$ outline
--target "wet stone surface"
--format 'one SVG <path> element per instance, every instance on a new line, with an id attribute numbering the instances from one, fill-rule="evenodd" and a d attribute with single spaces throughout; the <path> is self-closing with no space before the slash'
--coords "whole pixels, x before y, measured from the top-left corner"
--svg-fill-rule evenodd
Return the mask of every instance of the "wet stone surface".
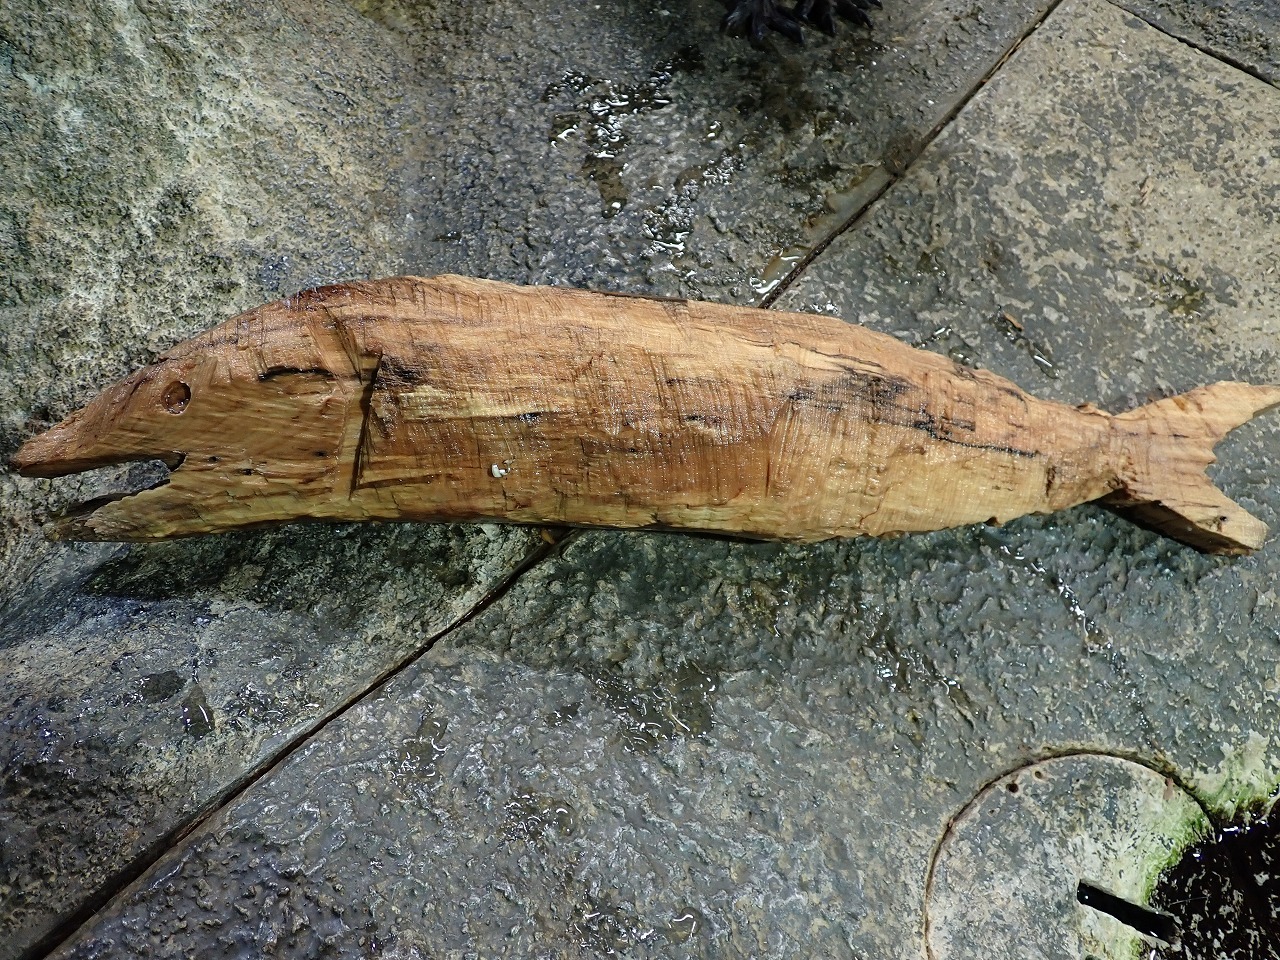
<path id="1" fill-rule="evenodd" d="M 195 841 L 181 860 L 164 865 L 143 901 L 125 909 L 121 925 L 87 938 L 71 953 L 85 957 L 134 952 L 170 956 L 208 949 L 239 957 L 274 950 L 311 956 L 464 954 L 474 948 L 489 956 L 600 955 L 705 947 L 708 909 L 739 894 L 732 879 L 670 900 L 664 884 L 678 863 L 706 847 L 709 856 L 726 857 L 765 842 L 730 834 L 736 825 L 709 823 L 704 829 L 678 827 L 670 811 L 690 799 L 667 788 L 672 763 L 733 773 L 736 763 L 713 757 L 696 741 L 682 758 L 653 752 L 643 767 L 618 763 L 629 756 L 598 736 L 613 712 L 585 677 L 547 672 L 538 679 L 541 703 L 529 713 L 528 673 L 488 657 L 470 655 L 457 661 L 432 656 L 432 666 L 360 707 L 358 723 L 344 724 L 340 736 L 308 747 L 274 782 L 279 788 L 239 806 L 235 815 Z M 622 877 L 649 877 L 658 885 L 649 897 L 638 897 Z M 164 920 L 149 914 L 155 897 L 169 906 Z M 782 900 L 789 895 L 777 886 L 759 893 Z"/>
<path id="2" fill-rule="evenodd" d="M 718 33 L 724 6 L 711 0 L 660 6 L 629 0 L 553 6 L 531 0 L 452 7 L 384 1 L 358 4 L 370 18 L 389 27 L 388 41 L 426 65 L 448 49 L 441 86 L 457 119 L 442 142 L 413 144 L 423 155 L 414 184 L 415 224 L 406 255 L 412 263 L 454 262 L 490 277 L 746 302 L 756 299 L 788 266 L 778 256 L 814 244 L 851 214 L 864 185 L 901 165 L 1048 7 L 1046 0 L 887 2 L 870 32 L 850 27 L 831 40 L 815 33 L 803 48 L 774 37 L 763 52 Z"/>
<path id="3" fill-rule="evenodd" d="M 1237 561 L 1206 558 L 1091 507 L 1056 516 L 909 539 L 790 548 L 607 533 L 583 534 L 411 669 L 333 723 L 184 842 L 61 950 L 63 955 L 336 955 L 919 957 L 928 864 L 948 821 L 998 774 L 1041 756 L 1089 747 L 1176 771 L 1215 814 L 1269 792 L 1280 778 L 1272 714 L 1280 676 L 1276 549 Z M 550 10 L 531 4 L 146 7 L 140 20 L 103 5 L 75 13 L 4 7 L 2 54 L 23 82 L 3 89 L 22 157 L 5 212 L 17 252 L 0 315 L 0 454 L 160 347 L 246 306 L 318 281 L 414 269 L 751 299 L 758 266 L 903 156 L 1039 12 L 1032 4 L 889 3 L 870 38 L 854 30 L 764 59 L 742 44 L 688 46 L 721 15 L 714 3 L 667 11 L 616 2 Z M 1101 3 L 1064 3 L 868 218 L 823 255 L 786 304 L 834 311 L 1004 373 L 1045 396 L 1118 405 L 1222 376 L 1276 381 L 1275 177 L 1276 93 Z M 128 551 L 42 545 L 34 517 L 110 481 L 32 483 L 0 473 L 5 560 L 15 572 L 0 608 L 5 701 L 4 876 L 6 948 L 17 954 L 304 725 L 463 612 L 527 554 L 533 534 L 476 527 L 295 529 Z M 1280 425 L 1262 419 L 1223 444 L 1216 479 L 1250 510 L 1277 525 Z"/>
<path id="4" fill-rule="evenodd" d="M 119 872 L 165 848 L 173 832 L 266 762 L 288 742 L 355 695 L 470 609 L 532 548 L 531 534 L 512 530 L 387 526 L 295 529 L 269 535 L 247 534 L 118 551 L 88 573 L 82 569 L 8 611 L 0 623 L 4 736 L 0 740 L 0 823 L 4 823 L 0 915 L 7 933 L 19 943 L 32 942 L 61 917 L 74 916 Z"/>
<path id="5" fill-rule="evenodd" d="M 0 124 L 7 136 L 0 201 L 0 460 L 109 383 L 171 345 L 239 311 L 316 284 L 354 277 L 450 271 L 506 279 L 751 299 L 751 280 L 779 249 L 837 224 L 846 193 L 928 133 L 1041 12 L 1044 2 L 889 4 L 871 34 L 856 29 L 763 53 L 719 36 L 720 5 L 705 1 L 662 10 L 628 0 L 556 7 L 528 0 L 459 5 L 360 3 L 16 3 L 0 8 Z M 24 481 L 0 467 L 0 655 L 4 754 L 1 952 L 22 953 L 74 916 L 288 740 L 466 611 L 540 542 L 528 532 L 468 528 L 298 529 L 123 551 L 45 543 L 39 519 L 74 502 L 158 479 L 154 464 L 53 481 Z M 640 738 L 652 720 L 638 707 Z"/>
<path id="6" fill-rule="evenodd" d="M 1217 0 L 1209 4 L 1188 0 L 1123 0 L 1119 4 L 1163 31 L 1205 50 L 1229 63 L 1237 65 L 1276 86 L 1280 85 L 1280 8 L 1270 0 Z"/>
<path id="7" fill-rule="evenodd" d="M 787 548 L 608 534 L 582 536 L 473 622 L 451 633 L 415 670 L 335 725 L 157 869 L 64 955 L 183 954 L 210 935 L 235 956 L 277 948 L 338 956 L 393 939 L 399 955 L 626 956 L 785 956 L 918 957 L 928 863 L 945 824 L 1000 770 L 1079 743 L 1147 756 L 1189 770 L 1238 737 L 1222 730 L 1265 726 L 1265 693 L 1280 656 L 1264 635 L 1252 638 L 1237 608 L 1242 567 L 1204 559 L 1090 509 L 1062 524 L 1035 522 L 898 541 Z M 1154 609 L 1186 631 L 1157 645 L 1149 636 Z M 270 891 L 270 909 L 249 905 Z"/>
<path id="8" fill-rule="evenodd" d="M 1009 377 L 1035 395 L 1120 409 L 1215 378 L 1275 382 L 1280 375 L 1275 248 L 1280 190 L 1280 159 L 1269 131 L 1280 128 L 1280 99 L 1273 88 L 1197 52 L 1105 3 L 1066 3 L 1013 57 L 1009 66 L 974 98 L 963 117 L 940 136 L 923 159 L 861 223 L 839 238 L 779 302 L 777 307 L 835 313 Z"/>

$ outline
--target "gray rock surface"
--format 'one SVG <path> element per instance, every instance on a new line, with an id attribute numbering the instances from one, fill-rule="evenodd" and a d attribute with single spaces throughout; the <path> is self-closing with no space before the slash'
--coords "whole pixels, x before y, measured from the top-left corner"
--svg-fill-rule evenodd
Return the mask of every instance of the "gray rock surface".
<path id="1" fill-rule="evenodd" d="M 1280 8 L 1270 0 L 1215 0 L 1211 3 L 1202 3 L 1195 0 L 1123 0 L 1120 5 L 1162 30 L 1241 68 L 1274 85 L 1280 86 Z"/>
<path id="2" fill-rule="evenodd" d="M 7 136 L 0 215 L 0 457 L 157 351 L 241 309 L 324 281 L 407 272 L 439 272 L 748 298 L 751 279 L 778 249 L 831 228 L 826 197 L 840 194 L 929 133 L 1039 13 L 1042 2 L 997 3 L 985 12 L 942 2 L 898 6 L 877 17 L 877 30 L 764 55 L 719 37 L 714 3 L 664 11 L 624 0 L 595 5 L 335 3 L 18 3 L 0 8 L 0 121 Z M 0 919 L 6 950 L 22 953 L 86 912 L 222 797 L 477 604 L 542 543 L 531 533 L 463 528 L 292 530 L 133 550 L 46 544 L 36 526 L 47 511 L 158 475 L 153 468 L 126 468 L 58 482 L 23 481 L 0 469 L 0 563 L 11 575 L 0 589 L 3 856 Z"/>
<path id="3" fill-rule="evenodd" d="M 839 314 L 1004 374 L 1037 395 L 1119 409 L 1215 378 L 1274 382 L 1279 375 L 1280 317 L 1276 309 L 1277 207 L 1280 187 L 1274 131 L 1280 124 L 1275 88 L 1214 61 L 1111 7 L 1067 5 L 1013 55 L 1018 70 L 1005 70 L 969 104 L 964 123 L 953 124 L 932 144 L 931 155 L 948 162 L 922 163 L 894 187 L 886 202 L 833 244 L 778 303 L 779 307 Z M 1144 41 L 1112 42 L 1117 29 Z M 1242 468 L 1223 457 L 1223 472 Z"/>
<path id="4" fill-rule="evenodd" d="M 498 588 L 543 541 L 528 532 L 473 527 L 300 528 L 121 551 L 42 544 L 35 518 L 116 480 L 33 483 L 0 472 L 4 561 L 14 573 L 0 603 L 2 953 L 23 954 L 146 864 L 208 807 L 245 788 L 64 946 L 61 955 L 177 954 L 460 956 L 920 956 L 927 870 L 948 821 L 996 776 L 1038 757 L 1085 749 L 1128 756 L 1179 778 L 1216 814 L 1267 794 L 1280 779 L 1273 725 L 1280 671 L 1275 545 L 1246 560 L 1210 560 L 1096 509 L 910 539 L 797 548 L 606 533 L 582 534 L 502 592 Z M 0 243 L 11 257 L 0 307 L 0 454 L 157 349 L 237 310 L 317 281 L 414 269 L 750 300 L 782 274 L 770 257 L 813 246 L 884 185 L 1041 13 L 1037 4 L 890 4 L 870 38 L 854 30 L 767 58 L 715 37 L 715 4 L 665 11 L 624 1 L 554 9 L 532 3 L 338 5 L 6 7 L 0 15 L 3 120 L 18 136 L 12 188 L 0 195 Z M 1217 377 L 1277 380 L 1279 169 L 1277 92 L 1099 1 L 1063 3 L 879 203 L 808 268 L 782 305 L 836 312 L 1007 374 L 1043 396 L 1120 406 Z M 1263 419 L 1222 444 L 1218 482 L 1274 526 L 1280 495 L 1266 465 L 1280 455 L 1280 424 Z M 498 599 L 369 696 L 355 698 L 493 595 Z"/>
<path id="5" fill-rule="evenodd" d="M 0 621 L 4 736 L 0 741 L 0 819 L 3 842 L 0 918 L 11 940 L 0 952 L 11 956 L 57 924 L 75 917 L 173 842 L 177 832 L 268 765 L 278 752 L 339 710 L 483 600 L 533 548 L 530 534 L 495 528 L 424 528 L 403 526 L 296 529 L 273 535 L 241 535 L 115 554 L 96 567 L 62 571 Z"/>

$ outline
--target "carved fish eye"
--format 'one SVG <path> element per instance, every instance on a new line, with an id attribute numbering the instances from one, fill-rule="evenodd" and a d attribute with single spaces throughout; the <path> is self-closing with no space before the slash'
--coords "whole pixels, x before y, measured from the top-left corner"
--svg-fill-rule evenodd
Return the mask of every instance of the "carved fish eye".
<path id="1" fill-rule="evenodd" d="M 181 414 L 186 408 L 191 397 L 190 387 L 182 381 L 174 381 L 166 390 L 162 398 L 162 402 L 166 410 L 173 414 Z"/>

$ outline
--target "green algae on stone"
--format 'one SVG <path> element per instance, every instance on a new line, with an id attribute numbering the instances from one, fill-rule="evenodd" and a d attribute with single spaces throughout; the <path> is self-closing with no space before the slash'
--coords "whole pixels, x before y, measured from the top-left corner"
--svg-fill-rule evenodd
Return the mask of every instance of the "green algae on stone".
<path id="1" fill-rule="evenodd" d="M 1272 738 L 1251 730 L 1242 740 L 1222 747 L 1223 760 L 1215 768 L 1198 773 L 1193 778 L 1197 794 L 1212 813 L 1222 822 L 1231 822 L 1248 812 L 1262 807 L 1273 797 L 1280 786 L 1280 760 L 1272 746 Z"/>

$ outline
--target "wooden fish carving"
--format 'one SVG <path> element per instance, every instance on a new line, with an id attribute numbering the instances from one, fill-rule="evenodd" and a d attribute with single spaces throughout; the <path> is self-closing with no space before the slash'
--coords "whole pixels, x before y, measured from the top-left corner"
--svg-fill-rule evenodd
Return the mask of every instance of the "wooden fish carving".
<path id="1" fill-rule="evenodd" d="M 1035 399 L 1008 381 L 837 319 L 692 302 L 530 287 L 445 276 L 405 277 L 321 288 L 244 313 L 170 350 L 17 451 L 12 464 L 27 476 L 58 476 L 123 461 L 161 458 L 173 470 L 167 482 L 151 489 L 85 505 L 50 526 L 52 535 L 72 539 L 146 541 L 297 520 L 493 521 L 706 532 L 791 541 L 922 531 L 1054 511 L 1097 499 L 1130 510 L 1142 522 L 1205 551 L 1240 554 L 1260 547 L 1267 527 L 1217 490 L 1204 475 L 1215 443 L 1231 429 L 1280 402 L 1280 387 L 1221 382 L 1117 415 Z"/>

